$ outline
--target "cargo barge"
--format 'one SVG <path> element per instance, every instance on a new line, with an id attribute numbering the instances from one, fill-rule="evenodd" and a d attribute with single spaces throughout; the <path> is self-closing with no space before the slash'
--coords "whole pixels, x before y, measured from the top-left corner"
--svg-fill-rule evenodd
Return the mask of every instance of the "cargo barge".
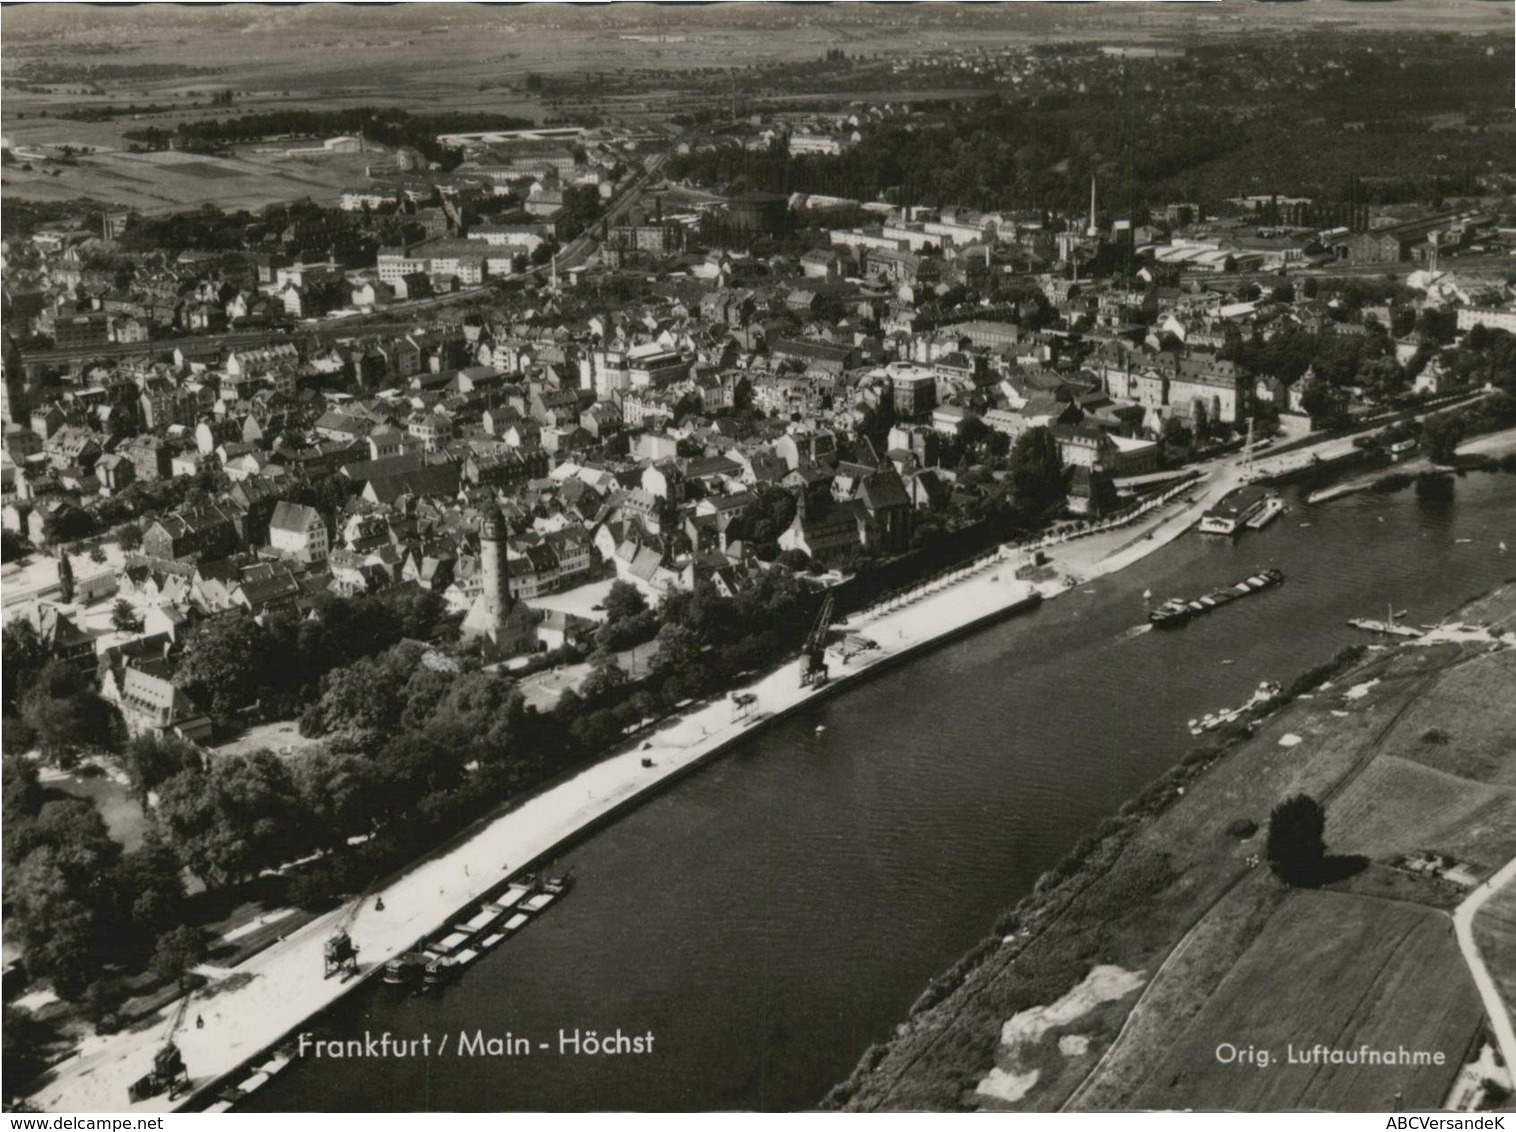
<path id="1" fill-rule="evenodd" d="M 1197 617 L 1229 604 L 1241 598 L 1281 584 L 1284 579 L 1283 571 L 1270 567 L 1227 588 L 1216 590 L 1193 600 L 1180 598 L 1169 599 L 1148 614 L 1148 620 L 1154 628 L 1174 628 L 1185 624 Z"/>

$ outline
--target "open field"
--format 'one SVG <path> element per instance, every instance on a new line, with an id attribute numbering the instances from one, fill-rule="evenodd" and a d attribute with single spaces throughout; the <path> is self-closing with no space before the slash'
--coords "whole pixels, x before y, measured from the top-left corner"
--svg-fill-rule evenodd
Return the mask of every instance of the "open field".
<path id="1" fill-rule="evenodd" d="M 1252 1111 L 1310 1108 L 1352 1111 L 1391 1109 L 1396 1096 L 1440 1099 L 1480 1025 L 1478 1000 L 1446 916 L 1427 909 L 1326 892 L 1297 891 L 1281 905 L 1196 1018 L 1181 1031 L 1168 1034 L 1169 1054 L 1135 1099 L 1138 1108 L 1228 1107 Z M 1444 1066 L 1288 1065 L 1291 1048 L 1299 1055 L 1318 1043 L 1334 1049 L 1379 1049 L 1442 1052 Z M 1223 1060 L 1232 1056 L 1217 1049 L 1229 1043 L 1238 1049 L 1268 1050 L 1276 1060 L 1268 1066 Z"/>
<path id="2" fill-rule="evenodd" d="M 712 101 L 710 76 L 687 89 L 683 79 L 696 70 L 811 61 L 838 46 L 852 55 L 892 56 L 938 51 L 1014 48 L 1052 40 L 1084 42 L 1179 42 L 1192 37 L 1298 31 L 1302 26 L 1389 31 L 1492 32 L 1507 29 L 1502 5 L 1484 0 L 1400 0 L 1394 5 L 1322 0 L 1309 4 L 1265 5 L 1229 1 L 1202 5 L 993 6 L 921 5 L 810 8 L 764 4 L 698 7 L 627 4 L 581 8 L 566 5 L 490 8 L 447 3 L 366 9 L 360 26 L 339 6 L 118 9 L 12 5 L 3 11 L 4 48 L 0 73 L 33 89 L 6 89 L 0 124 L 12 145 L 72 144 L 125 150 L 123 131 L 148 125 L 172 129 L 184 120 L 285 107 L 399 106 L 418 113 L 474 109 L 542 120 L 569 107 L 526 88 L 529 75 L 588 79 L 571 91 L 572 109 L 632 121 L 666 118 L 671 100 Z M 130 104 L 174 107 L 167 112 L 94 123 L 59 119 L 60 112 Z M 6 191 L 53 198 L 58 187 L 15 179 Z M 803 85 L 775 94 L 846 101 L 864 93 L 806 92 Z M 208 107 L 208 94 L 234 91 L 235 107 Z M 90 65 L 109 67 L 106 78 L 84 81 Z M 923 93 L 891 88 L 881 98 L 920 97 Z"/>
<path id="3" fill-rule="evenodd" d="M 1468 779 L 1384 752 L 1384 742 L 1414 725 L 1416 707 L 1508 673 L 1512 652 L 1493 653 L 1487 643 L 1412 645 L 1375 652 L 1273 716 L 1203 771 L 1177 769 L 1149 789 L 1041 883 L 992 938 L 936 985 L 893 1041 L 874 1050 L 831 1102 L 862 1110 L 978 1108 L 1032 1110 L 1191 1106 L 1249 1109 L 1306 1106 L 1351 1110 L 1388 1107 L 1397 1088 L 1408 1108 L 1441 1106 L 1484 1016 L 1446 913 L 1468 890 L 1452 882 L 1393 870 L 1385 859 L 1425 847 L 1459 856 L 1478 872 L 1490 872 L 1516 851 L 1516 797 L 1505 784 Z M 1244 817 L 1264 826 L 1275 802 L 1298 791 L 1324 801 L 1331 852 L 1344 855 L 1342 877 L 1322 890 L 1292 890 L 1248 858 L 1263 852 L 1264 835 L 1239 836 L 1226 827 Z M 1259 1067 L 1218 1065 L 1214 1046 L 1223 1040 L 1238 1046 L 1312 1046 L 1443 1049 L 1443 1067 Z M 1141 991 L 1097 1004 L 1031 1042 L 1001 1043 L 1001 1026 L 1037 1005 L 1059 1002 L 1098 965 L 1115 965 L 1143 980 Z M 1512 724 L 1508 697 L 1456 706 L 1467 735 L 1495 735 Z M 1510 614 L 1516 585 L 1460 613 L 1496 621 Z"/>
<path id="4" fill-rule="evenodd" d="M 1464 665 L 1445 674 L 1438 682 L 1436 694 L 1413 705 L 1385 740 L 1385 751 L 1461 777 L 1516 788 L 1516 761 L 1508 757 L 1516 747 L 1516 710 L 1503 714 L 1481 709 L 1510 697 L 1516 685 L 1516 654 L 1502 652 L 1477 665 Z"/>
<path id="5" fill-rule="evenodd" d="M 345 185 L 364 182 L 362 155 L 343 155 L 321 158 L 292 158 L 270 155 L 226 158 L 170 151 L 138 154 L 111 152 L 77 158 L 77 165 L 52 166 L 58 174 L 7 169 L 0 183 L 6 196 L 60 201 L 86 197 L 147 213 L 186 210 L 209 202 L 227 210 L 250 208 L 307 196 L 329 204 Z"/>

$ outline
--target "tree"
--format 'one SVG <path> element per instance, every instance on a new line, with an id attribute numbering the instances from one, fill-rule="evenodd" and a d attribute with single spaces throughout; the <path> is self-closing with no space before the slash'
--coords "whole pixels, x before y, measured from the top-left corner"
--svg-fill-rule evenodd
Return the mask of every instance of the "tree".
<path id="1" fill-rule="evenodd" d="M 149 942 L 159 932 L 175 923 L 182 914 L 186 892 L 183 877 L 183 863 L 155 830 L 150 830 L 142 845 L 123 854 L 113 882 L 120 912 L 127 925 L 135 932 L 143 934 Z"/>
<path id="2" fill-rule="evenodd" d="M 1325 855 L 1324 833 L 1325 821 L 1324 810 L 1316 800 L 1307 795 L 1298 793 L 1275 806 L 1270 817 L 1266 853 L 1272 869 L 1283 880 L 1292 885 L 1308 885 L 1319 879 Z"/>
<path id="3" fill-rule="evenodd" d="M 1342 391 L 1322 380 L 1313 380 L 1308 383 L 1303 391 L 1301 399 L 1302 408 L 1310 418 L 1312 429 L 1330 431 L 1349 424 L 1346 397 Z"/>
<path id="4" fill-rule="evenodd" d="M 1050 428 L 1039 426 L 1028 430 L 1017 437 L 1010 454 L 1011 481 L 1017 507 L 1025 513 L 1036 515 L 1048 510 L 1063 497 L 1063 465 L 1057 439 Z"/>
<path id="5" fill-rule="evenodd" d="M 1203 440 L 1209 437 L 1211 425 L 1209 408 L 1203 398 L 1195 398 L 1192 402 L 1192 416 L 1195 436 L 1199 439 Z"/>
<path id="6" fill-rule="evenodd" d="M 151 960 L 152 971 L 166 982 L 175 982 L 182 988 L 185 984 L 186 977 L 194 967 L 206 960 L 207 948 L 203 930 L 186 925 L 180 925 L 164 933 L 159 939 Z"/>
<path id="7" fill-rule="evenodd" d="M 372 760 L 357 753 L 320 747 L 306 753 L 295 766 L 293 773 L 295 785 L 311 818 L 313 835 L 320 848 L 340 848 L 350 837 L 368 833 L 380 815 L 381 789 L 379 769 Z"/>
<path id="8" fill-rule="evenodd" d="M 120 738 L 119 717 L 111 706 L 96 693 L 77 669 L 54 658 L 40 672 L 19 705 L 21 718 L 35 734 L 37 744 L 46 757 L 61 761 L 70 759 L 81 750 L 92 747 L 115 750 Z"/>
<path id="9" fill-rule="evenodd" d="M 19 558 L 28 552 L 29 544 L 18 532 L 6 529 L 0 532 L 0 562 L 10 562 Z"/>
<path id="10" fill-rule="evenodd" d="M 127 633 L 139 632 L 143 626 L 143 621 L 129 601 L 125 599 L 118 599 L 112 607 L 111 620 L 113 626 L 118 632 Z"/>
<path id="11" fill-rule="evenodd" d="M 1465 428 L 1463 420 L 1455 414 L 1447 413 L 1429 417 L 1423 422 L 1421 442 L 1430 459 L 1437 464 L 1452 464 L 1456 457 L 1456 451 L 1463 438 Z"/>
<path id="12" fill-rule="evenodd" d="M 225 717 L 254 702 L 268 683 L 268 674 L 272 666 L 289 663 L 291 658 L 274 656 L 266 630 L 250 617 L 227 616 L 208 619 L 191 635 L 174 678 L 175 683 L 214 715 Z"/>
<path id="13" fill-rule="evenodd" d="M 41 784 L 39 772 L 35 761 L 15 756 L 6 756 L 3 761 L 3 775 L 0 779 L 0 800 L 3 804 L 3 822 L 9 846 L 10 834 L 37 816 L 45 800 L 45 792 Z M 10 860 L 10 852 L 5 855 Z"/>
<path id="14" fill-rule="evenodd" d="M 133 791 L 139 799 L 145 801 L 149 792 L 185 770 L 204 770 L 204 758 L 197 746 L 177 736 L 144 734 L 130 739 L 123 750 L 122 761 Z"/>
<path id="15" fill-rule="evenodd" d="M 579 695 L 593 705 L 603 705 L 617 698 L 628 679 L 626 672 L 620 666 L 614 654 L 607 652 L 598 652 L 591 660 L 591 671 L 584 679 L 579 689 Z"/>
<path id="16" fill-rule="evenodd" d="M 49 653 L 32 624 L 21 618 L 16 618 L 3 625 L 3 640 L 0 644 L 0 693 L 6 715 L 16 711 L 21 700 L 48 662 Z"/>
<path id="17" fill-rule="evenodd" d="M 123 552 L 130 554 L 140 549 L 143 543 L 143 532 L 141 527 L 134 523 L 128 523 L 118 530 L 118 543 Z"/>
<path id="18" fill-rule="evenodd" d="M 323 678 L 321 698 L 315 708 L 302 719 L 302 733 L 309 735 L 345 733 L 357 736 L 374 735 L 392 731 L 398 726 L 406 705 L 403 693 L 420 659 L 421 649 L 409 645 L 393 648 L 377 657 L 364 657 L 332 670 Z"/>
<path id="19" fill-rule="evenodd" d="M 216 760 L 207 771 L 185 771 L 164 783 L 159 793 L 158 817 L 168 843 L 196 875 L 211 886 L 237 881 L 302 855 L 311 845 L 309 820 L 287 765 L 267 750 Z"/>
<path id="20" fill-rule="evenodd" d="M 75 585 L 73 568 L 67 548 L 60 548 L 58 567 L 58 582 L 62 604 L 72 604 L 75 594 Z"/>
<path id="21" fill-rule="evenodd" d="M 648 609 L 646 598 L 635 585 L 623 580 L 618 580 L 612 584 L 604 602 L 604 606 L 608 621 L 617 621 L 634 616 Z"/>
<path id="22" fill-rule="evenodd" d="M 107 560 L 107 556 L 103 547 L 96 545 L 90 549 L 89 554 L 90 560 L 96 564 L 104 564 Z"/>

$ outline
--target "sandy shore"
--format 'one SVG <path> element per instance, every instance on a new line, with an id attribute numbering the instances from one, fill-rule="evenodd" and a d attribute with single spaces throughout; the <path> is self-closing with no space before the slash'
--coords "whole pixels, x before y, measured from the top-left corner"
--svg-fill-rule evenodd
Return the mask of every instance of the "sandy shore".
<path id="1" fill-rule="evenodd" d="M 1163 547 L 1197 522 L 1203 510 L 1244 480 L 1236 463 L 1216 465 L 1181 498 L 1126 526 L 1043 549 L 1062 578 L 1035 587 L 1013 577 L 1026 555 L 1018 552 L 959 572 L 904 600 L 851 618 L 845 631 L 874 640 L 878 647 L 851 655 L 845 666 L 835 646 L 829 659 L 833 682 L 821 691 L 800 687 L 798 659 L 741 690 L 757 697 L 751 716 L 738 720 L 729 697 L 703 703 L 634 745 L 509 810 L 457 845 L 424 861 L 382 891 L 386 911 L 374 912 L 371 900 L 351 928 L 365 974 L 402 952 L 523 867 L 672 777 L 709 758 L 752 729 L 756 720 L 775 717 L 868 677 L 871 670 L 1000 616 L 1037 593 L 1049 598 L 1087 580 L 1114 572 Z M 322 947 L 343 909 L 309 923 L 196 994 L 177 1039 L 195 1086 L 205 1086 L 277 1041 L 351 989 L 352 983 L 323 977 Z M 169 1025 L 166 1020 L 153 1028 L 89 1039 L 30 1100 L 46 1112 L 161 1111 L 179 1107 L 162 1096 L 129 1106 L 127 1085 L 147 1071 Z"/>

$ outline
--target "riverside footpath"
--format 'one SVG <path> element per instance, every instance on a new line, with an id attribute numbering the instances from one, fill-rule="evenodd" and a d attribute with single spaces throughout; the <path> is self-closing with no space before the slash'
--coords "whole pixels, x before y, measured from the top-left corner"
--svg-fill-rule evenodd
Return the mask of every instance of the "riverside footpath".
<path id="1" fill-rule="evenodd" d="M 853 616 L 845 627 L 849 638 L 867 637 L 875 646 L 857 652 L 839 641 L 827 654 L 832 678 L 822 689 L 801 687 L 798 659 L 733 692 L 756 697 L 748 712 L 739 713 L 728 696 L 702 702 L 585 771 L 514 806 L 372 893 L 349 930 L 360 957 L 358 978 L 323 977 L 323 946 L 351 904 L 314 920 L 195 993 L 186 1013 L 203 1019 L 204 1027 L 186 1026 L 175 1035 L 191 1078 L 191 1090 L 171 1103 L 164 1094 L 132 1105 L 128 1100 L 128 1085 L 150 1069 L 154 1053 L 169 1035 L 166 1015 L 149 1027 L 87 1039 L 28 1100 L 48 1112 L 152 1112 L 194 1107 L 202 1090 L 287 1038 L 304 1022 L 359 985 L 365 979 L 537 859 L 545 858 L 748 734 L 822 696 L 837 694 L 885 667 L 990 621 L 1030 607 L 1067 587 L 1060 583 L 1037 586 L 1014 579 L 1014 562 L 991 558 L 873 611 Z M 382 896 L 384 911 L 373 908 Z"/>
<path id="2" fill-rule="evenodd" d="M 203 1099 L 198 1093 L 276 1045 L 379 969 L 529 865 L 551 856 L 753 732 L 823 696 L 844 692 L 871 675 L 1098 576 L 1110 574 L 1162 548 L 1196 523 L 1204 510 L 1247 478 L 1237 463 L 1212 464 L 1185 492 L 1118 527 L 1039 545 L 1051 568 L 1034 584 L 1014 577 L 1033 549 L 1013 547 L 851 617 L 827 656 L 832 680 L 820 689 L 800 687 L 800 661 L 789 662 L 734 692 L 755 697 L 749 711 L 740 714 L 728 696 L 695 704 L 594 766 L 485 820 L 373 893 L 350 929 L 360 960 L 358 979 L 323 978 L 324 942 L 351 908 L 333 910 L 237 966 L 196 994 L 187 1011 L 204 1019 L 204 1027 L 186 1027 L 176 1035 L 193 1087 L 171 1104 L 165 1095 L 129 1105 L 127 1086 L 150 1069 L 153 1054 L 168 1035 L 167 1015 L 142 1029 L 86 1039 L 75 1056 L 60 1064 L 28 1100 L 49 1112 L 148 1112 L 193 1107 Z M 860 650 L 848 644 L 861 638 L 873 645 Z M 385 911 L 375 911 L 372 900 L 382 895 Z"/>

